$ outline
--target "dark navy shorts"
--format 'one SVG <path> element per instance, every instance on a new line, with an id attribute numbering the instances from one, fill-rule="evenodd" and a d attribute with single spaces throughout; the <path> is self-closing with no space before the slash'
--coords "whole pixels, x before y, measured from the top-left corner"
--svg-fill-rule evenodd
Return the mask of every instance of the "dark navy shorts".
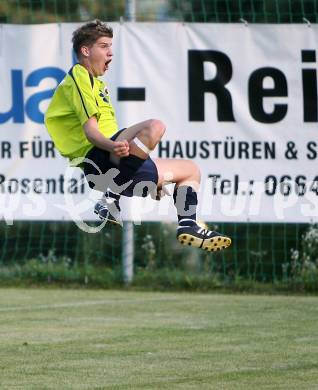
<path id="1" fill-rule="evenodd" d="M 119 168 L 110 159 L 110 152 L 100 149 L 95 146 L 86 154 L 85 158 L 92 161 L 96 164 L 100 171 L 100 172 L 88 161 L 83 163 L 83 167 L 85 176 L 90 175 L 99 175 L 100 173 L 105 174 L 109 169 L 114 168 Z M 134 181 L 120 194 L 129 197 L 135 195 L 134 190 L 136 185 L 142 182 L 149 182 L 157 187 L 158 179 L 158 173 L 157 168 L 153 160 L 149 156 L 138 170 L 132 179 Z M 121 132 L 126 129 L 121 129 L 111 137 L 114 142 Z M 88 180 L 88 183 L 91 188 L 96 189 L 101 191 L 101 188 L 96 188 L 95 184 Z M 148 188 L 145 189 L 140 196 L 148 196 Z M 106 192 L 107 188 L 104 188 L 102 192 Z"/>

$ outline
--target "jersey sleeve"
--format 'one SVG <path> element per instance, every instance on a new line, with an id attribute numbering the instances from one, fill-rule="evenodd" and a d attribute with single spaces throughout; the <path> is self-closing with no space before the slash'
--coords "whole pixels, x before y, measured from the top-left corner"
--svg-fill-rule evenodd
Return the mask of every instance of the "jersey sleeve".
<path id="1" fill-rule="evenodd" d="M 93 88 L 90 76 L 88 72 L 84 69 L 79 69 L 75 66 L 70 70 L 69 75 L 71 78 L 70 82 L 65 85 L 63 89 L 66 98 L 70 106 L 80 121 L 81 125 L 85 124 L 90 117 L 96 116 L 98 121 L 100 116 L 100 112 L 93 92 Z"/>

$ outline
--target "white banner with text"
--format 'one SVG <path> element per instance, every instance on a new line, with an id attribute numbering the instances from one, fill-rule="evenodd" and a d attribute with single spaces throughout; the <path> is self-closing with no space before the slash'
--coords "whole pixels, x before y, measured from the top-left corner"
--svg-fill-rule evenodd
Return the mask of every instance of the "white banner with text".
<path id="1" fill-rule="evenodd" d="M 191 159 L 200 167 L 202 178 L 199 200 L 198 218 L 207 221 L 230 222 L 318 222 L 318 131 L 317 56 L 318 26 L 296 25 L 194 24 L 170 23 L 110 23 L 114 30 L 113 50 L 114 57 L 109 70 L 103 77 L 109 88 L 120 128 L 151 118 L 161 119 L 167 126 L 166 134 L 152 154 L 153 158 Z M 101 194 L 89 189 L 82 171 L 78 168 L 70 168 L 67 161 L 55 150 L 43 123 L 44 114 L 55 88 L 76 61 L 72 51 L 71 41 L 72 33 L 80 24 L 49 24 L 28 26 L 16 25 L 2 25 L 0 31 L 0 131 L 0 207 L 1 217 L 11 224 L 15 220 L 94 220 L 93 206 Z M 123 218 L 132 220 L 176 221 L 176 214 L 171 196 L 165 196 L 160 202 L 140 198 L 122 199 Z"/>

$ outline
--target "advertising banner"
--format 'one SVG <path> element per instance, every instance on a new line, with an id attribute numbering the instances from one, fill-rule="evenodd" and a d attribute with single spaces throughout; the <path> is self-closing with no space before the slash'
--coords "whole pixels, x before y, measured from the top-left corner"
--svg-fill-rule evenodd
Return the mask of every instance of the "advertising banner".
<path id="1" fill-rule="evenodd" d="M 167 126 L 166 133 L 152 154 L 152 158 L 191 159 L 200 167 L 202 178 L 200 193 L 199 218 L 207 221 L 230 222 L 316 222 L 318 218 L 318 136 L 317 59 L 318 25 L 274 25 L 151 23 L 110 23 L 114 30 L 113 48 L 114 56 L 109 70 L 103 77 L 110 91 L 120 129 L 151 118 L 161 119 Z M 80 168 L 70 168 L 66 159 L 62 158 L 54 148 L 43 122 L 44 114 L 55 89 L 76 60 L 72 51 L 71 36 L 79 24 L 2 25 L 0 29 L 0 159 L 0 215 L 9 223 L 15 220 L 94 220 L 93 206 L 102 193 L 90 190 Z M 123 217 L 131 220 L 176 221 L 172 197 L 166 196 L 159 203 L 149 198 L 122 199 Z"/>

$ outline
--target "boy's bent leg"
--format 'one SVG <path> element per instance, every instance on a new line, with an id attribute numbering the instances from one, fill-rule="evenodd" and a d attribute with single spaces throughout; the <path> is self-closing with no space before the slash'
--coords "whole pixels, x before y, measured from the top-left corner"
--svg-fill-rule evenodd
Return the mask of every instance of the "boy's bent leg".
<path id="1" fill-rule="evenodd" d="M 117 186 L 121 186 L 129 182 L 147 158 L 148 158 L 150 151 L 152 151 L 160 140 L 164 133 L 165 127 L 161 121 L 154 119 L 150 119 L 125 129 L 116 137 L 115 141 L 127 140 L 129 143 L 129 156 L 127 157 L 119 158 L 113 154 L 110 155 L 110 159 L 114 164 L 118 166 L 119 172 L 114 181 Z"/>
<path id="2" fill-rule="evenodd" d="M 200 170 L 196 164 L 190 160 L 164 159 L 159 158 L 155 158 L 154 161 L 156 165 L 158 172 L 158 187 L 162 187 L 166 182 L 176 183 L 177 187 L 184 186 L 192 186 L 197 192 L 199 189 L 201 178 Z"/>
<path id="3" fill-rule="evenodd" d="M 127 188 L 128 182 L 133 183 L 133 180 L 137 172 L 148 158 L 150 152 L 160 140 L 165 130 L 164 124 L 158 120 L 152 119 L 140 123 L 123 130 L 116 136 L 111 139 L 118 141 L 126 139 L 128 141 L 130 148 L 128 157 L 119 158 L 112 154 L 110 154 L 110 160 L 114 165 L 118 167 L 119 172 L 113 180 L 113 184 L 107 190 L 102 200 L 95 205 L 95 212 L 101 219 L 116 220 L 119 219 L 115 217 L 120 215 L 119 198 L 120 191 L 118 191 L 118 187 Z M 115 210 L 111 211 L 111 206 Z"/>
<path id="4" fill-rule="evenodd" d="M 160 120 L 156 119 L 151 119 L 144 121 L 127 128 L 120 132 L 121 133 L 116 137 L 116 141 L 128 140 L 130 149 L 130 154 L 134 155 L 143 159 L 148 158 L 149 152 L 153 150 L 161 139 L 164 134 L 165 130 L 165 125 Z M 118 164 L 119 162 L 119 158 L 111 154 L 111 161 Z"/>
<path id="5" fill-rule="evenodd" d="M 176 184 L 174 189 L 173 196 L 175 206 L 177 210 L 178 220 L 179 221 L 185 218 L 189 219 L 196 220 L 196 212 L 198 200 L 197 199 L 197 194 L 200 183 L 200 172 L 198 166 L 193 162 L 189 160 L 158 159 L 157 159 L 156 158 L 155 163 L 157 167 L 159 179 L 158 180 L 159 186 L 163 186 L 167 182 L 171 182 Z"/>

